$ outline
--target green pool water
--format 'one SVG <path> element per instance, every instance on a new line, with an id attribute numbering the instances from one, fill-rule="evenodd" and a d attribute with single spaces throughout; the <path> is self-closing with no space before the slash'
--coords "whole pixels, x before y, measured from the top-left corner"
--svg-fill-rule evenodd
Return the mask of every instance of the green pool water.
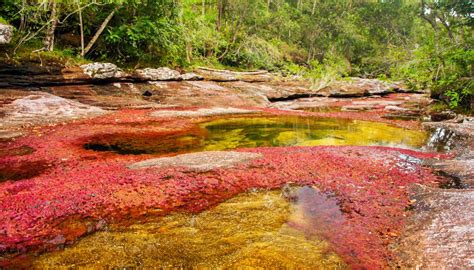
<path id="1" fill-rule="evenodd" d="M 346 120 L 327 118 L 314 118 L 290 116 L 282 117 L 237 117 L 225 118 L 199 123 L 197 128 L 188 134 L 161 136 L 145 133 L 133 134 L 110 134 L 91 139 L 84 147 L 91 150 L 115 152 L 119 154 L 161 154 L 216 150 L 224 150 L 253 147 L 292 146 L 343 145 L 379 145 L 418 149 L 424 146 L 428 138 L 428 132 L 399 128 L 382 123 L 353 120 Z"/>

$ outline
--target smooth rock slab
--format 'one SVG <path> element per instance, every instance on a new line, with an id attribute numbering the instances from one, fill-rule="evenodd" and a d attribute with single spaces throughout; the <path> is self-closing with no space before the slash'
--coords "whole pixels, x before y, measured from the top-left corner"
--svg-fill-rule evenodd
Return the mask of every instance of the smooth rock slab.
<path id="1" fill-rule="evenodd" d="M 10 127 L 40 124 L 45 124 L 56 123 L 62 121 L 77 119 L 89 116 L 98 116 L 107 112 L 97 107 L 86 105 L 78 102 L 42 92 L 35 92 L 35 93 L 15 100 L 1 108 L 1 109 L 5 115 L 2 119 L 1 127 Z"/>
<path id="2" fill-rule="evenodd" d="M 415 202 L 414 209 L 414 213 L 407 225 L 405 234 L 401 238 L 400 252 L 401 268 L 406 269 L 474 269 L 474 225 L 474 190 L 470 189 L 458 190 L 451 190 L 430 188 L 418 185 L 414 189 L 415 196 L 413 198 Z"/>
<path id="3" fill-rule="evenodd" d="M 255 159 L 261 158 L 264 156 L 259 153 L 242 152 L 230 151 L 208 151 L 206 152 L 202 152 L 178 155 L 178 156 L 151 159 L 135 163 L 129 166 L 130 169 L 141 169 L 153 167 L 184 167 L 198 171 L 207 171 L 219 168 L 228 168 L 238 164 L 246 163 Z"/>
<path id="4" fill-rule="evenodd" d="M 244 114 L 255 113 L 259 110 L 250 110 L 230 107 L 226 108 L 214 107 L 216 108 L 206 108 L 195 110 L 186 110 L 182 111 L 176 110 L 164 110 L 152 112 L 150 116 L 159 117 L 202 117 L 218 115 L 240 114 Z"/>

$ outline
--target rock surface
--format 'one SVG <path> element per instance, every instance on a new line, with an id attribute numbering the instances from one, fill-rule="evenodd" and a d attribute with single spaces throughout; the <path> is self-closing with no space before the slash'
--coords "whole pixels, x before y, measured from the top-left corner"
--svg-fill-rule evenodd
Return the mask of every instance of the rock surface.
<path id="1" fill-rule="evenodd" d="M 182 78 L 179 72 L 166 67 L 161 67 L 159 68 L 151 68 L 139 69 L 135 71 L 135 77 L 139 79 L 139 80 L 160 81 L 174 81 L 181 80 Z"/>
<path id="2" fill-rule="evenodd" d="M 66 99 L 43 92 L 37 92 L 35 93 L 15 100 L 1 108 L 2 114 L 2 122 L 0 128 L 6 128 L 32 126 L 38 124 L 49 124 L 91 116 L 97 116 L 105 113 L 105 111 L 99 108 L 82 104 L 78 102 Z"/>
<path id="3" fill-rule="evenodd" d="M 256 110 L 250 110 L 228 107 L 229 108 L 215 107 L 213 108 L 203 108 L 195 110 L 163 110 L 152 112 L 150 116 L 157 117 L 202 117 L 218 115 L 246 114 L 259 112 Z"/>
<path id="4" fill-rule="evenodd" d="M 0 44 L 9 44 L 13 36 L 13 32 L 14 28 L 12 26 L 4 24 L 0 24 Z"/>
<path id="5" fill-rule="evenodd" d="M 375 79 L 351 78 L 350 80 L 346 80 L 336 81 L 321 89 L 316 92 L 320 95 L 331 97 L 359 97 L 373 95 L 380 95 L 387 94 L 393 92 L 398 89 L 398 85 L 391 84 Z"/>
<path id="6" fill-rule="evenodd" d="M 82 70 L 83 68 L 84 73 L 95 79 L 106 79 L 121 78 L 127 75 L 119 69 L 115 64 L 110 63 L 106 63 L 94 62 L 96 63 L 84 64 L 86 65 L 81 65 Z"/>
<path id="7" fill-rule="evenodd" d="M 205 79 L 201 76 L 195 73 L 191 72 L 189 73 L 182 74 L 181 76 L 180 76 L 182 80 L 189 81 L 201 80 Z"/>
<path id="8" fill-rule="evenodd" d="M 207 171 L 219 168 L 226 168 L 251 161 L 263 157 L 263 154 L 258 153 L 227 151 L 208 151 L 206 152 L 201 152 L 188 154 L 184 154 L 172 157 L 168 157 L 152 159 L 147 160 L 135 163 L 129 166 L 130 169 L 141 169 L 153 167 L 184 167 L 196 171 Z"/>
<path id="9" fill-rule="evenodd" d="M 402 268 L 420 269 L 470 269 L 474 268 L 474 228 L 474 214 L 474 190 L 446 190 L 417 186 L 414 191 L 413 201 L 417 201 L 414 205 L 414 214 L 411 219 L 401 240 L 400 249 L 400 263 Z"/>

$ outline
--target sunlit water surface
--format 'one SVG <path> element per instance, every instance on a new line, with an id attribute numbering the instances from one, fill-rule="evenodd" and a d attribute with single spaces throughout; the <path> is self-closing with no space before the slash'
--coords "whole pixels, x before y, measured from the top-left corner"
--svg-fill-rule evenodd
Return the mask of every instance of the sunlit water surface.
<path id="1" fill-rule="evenodd" d="M 225 269 L 231 268 L 294 269 L 344 269 L 348 267 L 341 258 L 332 251 L 330 243 L 318 236 L 321 230 L 332 230 L 335 234 L 344 219 L 335 199 L 326 195 L 311 187 L 294 187 L 281 191 L 261 191 L 242 194 L 197 215 L 180 213 L 168 215 L 156 222 L 134 225 L 130 227 L 99 232 L 83 239 L 77 244 L 62 251 L 42 255 L 34 263 L 35 268 L 82 267 L 128 269 L 172 268 Z"/>
<path id="2" fill-rule="evenodd" d="M 181 135 L 155 136 L 148 134 L 108 134 L 90 139 L 88 143 L 83 146 L 87 149 L 98 151 L 109 151 L 121 154 L 162 154 L 217 150 L 224 150 L 251 147 L 290 146 L 343 145 L 379 145 L 406 148 L 420 149 L 427 143 L 428 133 L 420 130 L 409 130 L 382 123 L 363 121 L 326 118 L 317 118 L 284 116 L 282 117 L 246 117 L 224 118 L 198 124 L 198 128 L 187 134 Z"/>

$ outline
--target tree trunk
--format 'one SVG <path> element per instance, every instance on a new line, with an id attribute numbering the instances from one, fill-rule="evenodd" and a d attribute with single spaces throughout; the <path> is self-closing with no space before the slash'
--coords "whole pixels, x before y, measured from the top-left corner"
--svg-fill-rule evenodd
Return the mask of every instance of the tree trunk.
<path id="1" fill-rule="evenodd" d="M 57 24 L 58 20 L 57 15 L 57 5 L 56 0 L 52 0 L 51 5 L 51 12 L 50 19 L 48 23 L 48 26 L 46 34 L 44 41 L 44 49 L 47 51 L 53 51 L 54 49 L 54 41 L 55 31 Z"/>
<path id="2" fill-rule="evenodd" d="M 84 50 L 84 55 L 88 53 L 99 37 L 108 24 L 119 7 L 117 5 L 106 18 L 102 23 L 101 25 Z"/>
<path id="3" fill-rule="evenodd" d="M 217 0 L 218 16 L 217 15 L 216 27 L 217 31 L 220 31 L 222 26 L 222 22 L 224 9 L 224 5 L 223 1 L 225 0 Z"/>
<path id="4" fill-rule="evenodd" d="M 313 3 L 311 15 L 314 15 L 316 7 L 317 0 L 313 0 Z"/>
<path id="5" fill-rule="evenodd" d="M 205 0 L 202 0 L 202 15 L 204 18 L 205 14 Z"/>
<path id="6" fill-rule="evenodd" d="M 84 43 L 84 39 L 83 22 L 82 12 L 79 0 L 77 4 L 78 5 L 78 9 L 79 23 L 80 30 L 81 48 L 81 56 L 84 57 L 85 53 Z"/>

